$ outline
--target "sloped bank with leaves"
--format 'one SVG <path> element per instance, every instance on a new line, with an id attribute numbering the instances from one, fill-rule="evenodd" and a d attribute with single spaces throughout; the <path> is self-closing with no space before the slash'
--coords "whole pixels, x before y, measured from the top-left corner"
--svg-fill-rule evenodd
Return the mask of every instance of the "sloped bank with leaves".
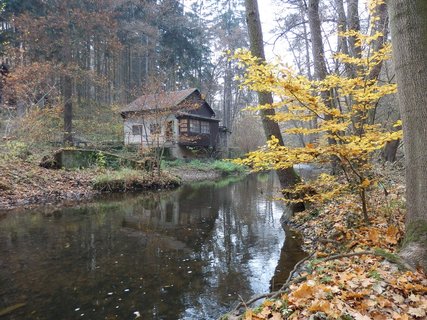
<path id="1" fill-rule="evenodd" d="M 304 235 L 304 248 L 311 253 L 309 257 L 297 265 L 279 291 L 263 294 L 241 303 L 229 314 L 223 317 L 229 319 L 324 319 L 425 319 L 427 307 L 427 280 L 423 272 L 412 269 L 401 260 L 397 254 L 402 244 L 404 231 L 404 185 L 392 179 L 389 185 L 370 189 L 370 213 L 369 224 L 365 224 L 361 216 L 360 207 L 355 196 L 331 202 L 325 206 L 315 206 L 304 212 L 298 214 L 288 223 Z M 259 307 L 253 308 L 254 303 L 266 299 Z"/>

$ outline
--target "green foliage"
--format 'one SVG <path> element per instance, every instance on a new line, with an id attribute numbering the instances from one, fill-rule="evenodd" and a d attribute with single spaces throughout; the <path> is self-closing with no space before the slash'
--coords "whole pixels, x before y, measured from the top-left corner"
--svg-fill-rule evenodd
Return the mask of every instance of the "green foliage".
<path id="1" fill-rule="evenodd" d="M 176 159 L 176 160 L 169 161 L 165 161 L 163 160 L 161 164 L 163 168 L 172 168 L 179 167 L 185 165 L 185 161 L 180 159 Z"/>
<path id="2" fill-rule="evenodd" d="M 180 168 L 184 170 L 186 169 L 202 171 L 212 171 L 212 170 L 221 172 L 224 175 L 242 174 L 248 171 L 245 166 L 230 161 L 224 160 L 213 160 L 215 161 L 207 160 L 201 160 L 197 159 L 189 161 L 189 162 L 179 159 L 172 161 L 163 161 L 162 166 L 167 169 L 168 168 Z"/>
<path id="3" fill-rule="evenodd" d="M 100 168 L 102 168 L 106 167 L 107 161 L 106 163 L 106 158 L 103 152 L 98 152 L 96 155 L 96 166 Z"/>
<path id="4" fill-rule="evenodd" d="M 26 143 L 18 141 L 7 141 L 3 146 L 2 151 L 0 154 L 0 160 L 7 161 L 15 160 L 16 159 L 27 160 L 28 158 L 31 154 L 28 146 Z"/>
<path id="5" fill-rule="evenodd" d="M 324 284 L 330 283 L 334 281 L 333 280 L 331 276 L 325 276 L 321 278 L 320 282 Z"/>
<path id="6" fill-rule="evenodd" d="M 228 161 L 217 160 L 212 163 L 212 169 L 220 171 L 226 174 L 234 174 L 243 173 L 246 171 L 246 167 L 237 164 L 229 161 Z"/>
<path id="7" fill-rule="evenodd" d="M 368 274 L 368 276 L 376 280 L 382 280 L 381 276 L 377 270 L 371 270 Z"/>

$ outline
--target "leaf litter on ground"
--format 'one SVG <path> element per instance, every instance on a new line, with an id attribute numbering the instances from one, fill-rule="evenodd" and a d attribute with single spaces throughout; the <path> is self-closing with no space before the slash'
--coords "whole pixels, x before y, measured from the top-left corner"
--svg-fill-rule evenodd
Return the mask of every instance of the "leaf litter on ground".
<path id="1" fill-rule="evenodd" d="M 331 202 L 325 206 L 313 207 L 295 216 L 290 223 L 300 230 L 305 240 L 303 246 L 306 251 L 314 252 L 314 259 L 307 262 L 298 276 L 304 280 L 291 285 L 288 290 L 275 300 L 267 300 L 257 309 L 249 309 L 243 314 L 242 319 L 297 319 L 388 320 L 427 319 L 427 280 L 425 274 L 419 270 L 408 270 L 397 254 L 404 235 L 404 195 L 405 189 L 402 181 L 391 181 L 386 191 L 378 187 L 371 191 L 369 202 L 371 215 L 369 225 L 364 224 L 356 197 L 350 196 L 343 200 Z"/>

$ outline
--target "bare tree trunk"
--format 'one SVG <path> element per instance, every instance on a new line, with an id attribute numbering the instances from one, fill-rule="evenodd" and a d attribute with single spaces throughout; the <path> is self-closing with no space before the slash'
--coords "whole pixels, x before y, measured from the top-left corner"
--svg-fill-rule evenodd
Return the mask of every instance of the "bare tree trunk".
<path id="1" fill-rule="evenodd" d="M 378 39 L 373 42 L 372 47 L 372 52 L 378 52 L 384 45 L 387 41 L 388 36 L 389 32 L 389 23 L 387 11 L 387 7 L 386 3 L 382 3 L 377 9 L 377 14 L 379 19 L 375 23 L 375 24 L 372 28 L 371 34 L 375 34 L 376 32 L 380 32 L 383 34 Z M 377 79 L 379 77 L 381 69 L 383 65 L 382 61 L 374 67 L 373 67 L 369 75 L 369 80 Z"/>
<path id="2" fill-rule="evenodd" d="M 387 142 L 382 152 L 382 155 L 385 162 L 389 162 L 392 163 L 396 161 L 396 156 L 398 148 L 400 143 L 400 139 L 396 139 L 398 140 L 395 140 Z"/>
<path id="3" fill-rule="evenodd" d="M 65 74 L 62 78 L 62 96 L 64 104 L 64 115 L 63 113 L 64 121 L 64 132 L 63 141 L 64 145 L 73 145 L 73 107 L 72 103 L 73 85 L 73 78 L 69 74 L 70 70 L 65 70 Z M 68 68 L 72 60 L 72 42 L 68 33 L 65 37 L 64 42 L 69 45 L 63 48 L 63 52 L 62 57 L 65 68 Z"/>
<path id="4" fill-rule="evenodd" d="M 303 23 L 303 32 L 305 45 L 306 61 L 307 76 L 309 80 L 312 80 L 311 66 L 310 53 L 310 46 L 309 35 L 307 29 L 306 23 Z M 301 19 L 303 22 L 306 18 L 307 6 L 305 0 L 300 0 L 300 11 Z"/>
<path id="5" fill-rule="evenodd" d="M 62 92 L 64 103 L 64 135 L 63 139 L 64 145 L 73 145 L 73 127 L 72 122 L 73 118 L 72 101 L 72 78 L 68 75 L 63 77 L 63 94 Z"/>
<path id="6" fill-rule="evenodd" d="M 384 45 L 387 41 L 389 33 L 389 21 L 388 16 L 387 7 L 386 3 L 382 3 L 377 9 L 377 14 L 379 19 L 376 21 L 374 26 L 372 26 L 371 34 L 375 34 L 377 32 L 381 32 L 383 36 L 381 36 L 372 43 L 372 52 L 377 52 L 384 47 Z M 368 80 L 375 80 L 379 78 L 381 70 L 383 66 L 383 61 L 374 66 L 370 72 L 368 76 Z M 374 124 L 376 117 L 376 108 L 375 108 L 369 112 L 369 119 L 370 123 Z M 399 141 L 397 141 L 397 146 L 399 146 Z M 397 147 L 396 148 L 395 152 L 397 151 Z M 394 160 L 390 162 L 394 162 Z M 400 130 L 401 128 L 397 129 Z"/>
<path id="7" fill-rule="evenodd" d="M 251 53 L 265 62 L 265 56 L 263 38 L 257 0 L 245 0 L 246 16 L 249 34 L 250 45 Z M 266 110 L 261 110 L 261 117 L 264 131 L 267 138 L 270 139 L 273 135 L 278 139 L 280 145 L 284 145 L 281 131 L 278 123 L 270 119 L 269 117 L 274 115 L 275 111 L 271 108 Z M 282 188 L 290 188 L 300 181 L 299 177 L 292 167 L 277 171 Z M 258 100 L 261 105 L 273 103 L 273 98 L 271 93 L 263 92 L 258 92 Z M 298 208 L 294 206 L 293 210 L 296 211 L 304 208 Z"/>
<path id="8" fill-rule="evenodd" d="M 319 13 L 319 0 L 309 0 L 308 9 L 308 14 L 310 31 L 312 43 L 312 52 L 314 64 L 315 78 L 318 80 L 324 80 L 328 73 L 325 60 L 325 56 L 322 36 L 321 29 L 321 25 Z M 322 96 L 324 103 L 331 107 L 330 94 L 327 92 L 325 96 Z"/>
<path id="9" fill-rule="evenodd" d="M 358 10 L 359 0 L 348 0 L 348 5 L 347 9 L 348 15 L 347 19 L 348 21 L 348 30 L 356 31 L 359 32 L 360 30 L 360 21 L 359 14 Z M 349 37 L 348 42 L 350 55 L 354 57 L 361 57 L 362 53 L 362 48 L 356 44 L 356 37 L 352 36 L 354 37 Z"/>
<path id="10" fill-rule="evenodd" d="M 337 7 L 338 21 L 337 29 L 339 33 L 342 33 L 347 31 L 347 20 L 344 5 L 343 0 L 335 0 L 336 6 Z M 342 36 L 338 35 L 338 52 L 343 52 L 341 53 L 349 55 L 349 50 L 347 38 Z M 347 75 L 351 74 L 351 69 L 348 63 L 345 63 L 345 70 Z"/>
<path id="11" fill-rule="evenodd" d="M 308 9 L 309 24 L 311 37 L 312 41 L 312 51 L 314 66 L 315 78 L 318 80 L 324 80 L 328 74 L 326 65 L 324 49 L 322 36 L 321 29 L 321 24 L 319 12 L 319 0 L 309 0 Z M 324 104 L 330 109 L 334 108 L 332 101 L 333 97 L 330 91 L 322 91 L 320 94 Z M 336 173 L 337 167 L 337 161 L 336 157 L 331 159 L 332 165 L 332 173 Z M 331 145 L 336 144 L 335 140 L 331 138 L 328 138 L 328 143 Z M 325 115 L 325 120 L 332 120 L 331 116 Z"/>
<path id="12" fill-rule="evenodd" d="M 427 149 L 425 145 L 427 138 L 427 33 L 427 2 L 423 0 L 390 0 L 388 3 L 396 76 L 398 87 L 398 99 L 402 114 L 404 137 L 404 145 L 406 164 L 407 202 L 406 233 L 401 256 L 409 263 L 414 266 L 420 266 L 427 272 L 427 161 Z"/>

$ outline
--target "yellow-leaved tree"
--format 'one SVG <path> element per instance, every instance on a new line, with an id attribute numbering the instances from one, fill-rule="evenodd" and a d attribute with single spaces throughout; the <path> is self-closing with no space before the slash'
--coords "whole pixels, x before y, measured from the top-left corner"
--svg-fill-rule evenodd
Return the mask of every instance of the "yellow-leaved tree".
<path id="1" fill-rule="evenodd" d="M 314 140 L 303 147 L 280 146 L 276 138 L 272 137 L 265 146 L 256 151 L 248 153 L 246 158 L 235 161 L 252 167 L 256 171 L 273 169 L 277 170 L 287 168 L 297 164 L 321 164 L 332 163 L 341 170 L 342 175 L 319 174 L 318 178 L 307 183 L 303 182 L 291 190 L 284 190 L 284 193 L 302 194 L 305 201 L 317 202 L 331 200 L 350 193 L 357 193 L 360 197 L 361 208 L 365 222 L 369 222 L 366 191 L 378 181 L 371 169 L 370 159 L 374 151 L 383 148 L 386 142 L 400 138 L 402 134 L 401 130 L 392 132 L 388 131 L 379 124 L 375 123 L 375 112 L 381 98 L 396 92 L 396 84 L 379 82 L 378 77 L 372 77 L 372 71 L 390 57 L 391 48 L 389 44 L 378 46 L 373 45 L 383 34 L 379 32 L 373 32 L 369 36 L 350 30 L 340 36 L 354 38 L 362 53 L 359 58 L 340 53 L 334 57 L 356 71 L 351 77 L 332 73 L 322 81 L 310 81 L 306 77 L 296 74 L 291 68 L 280 62 L 274 63 L 263 63 L 245 50 L 238 50 L 233 56 L 245 70 L 242 85 L 255 91 L 273 92 L 276 102 L 270 105 L 260 105 L 249 109 L 256 110 L 274 108 L 277 114 L 271 118 L 280 123 L 306 123 L 306 125 L 284 129 L 287 134 L 316 136 Z M 380 1 L 376 1 L 370 6 L 372 25 L 376 20 L 375 11 Z M 330 92 L 330 103 L 324 103 L 321 92 Z M 286 201 L 300 201 L 292 197 L 286 197 Z M 315 127 L 307 124 L 318 123 Z"/>

